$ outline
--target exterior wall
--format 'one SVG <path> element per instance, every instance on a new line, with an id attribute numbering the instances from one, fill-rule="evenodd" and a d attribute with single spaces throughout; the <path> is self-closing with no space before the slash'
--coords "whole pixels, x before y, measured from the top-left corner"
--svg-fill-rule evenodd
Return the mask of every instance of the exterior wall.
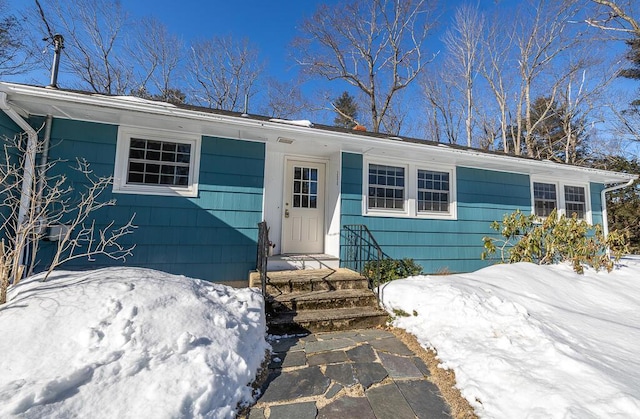
<path id="1" fill-rule="evenodd" d="M 496 233 L 489 228 L 491 222 L 502 218 L 504 214 L 512 212 L 519 208 L 529 214 L 531 210 L 530 184 L 528 175 L 508 173 L 461 167 L 457 167 L 457 220 L 439 220 L 366 216 L 362 216 L 363 172 L 363 159 L 360 154 L 342 153 L 342 225 L 351 224 L 365 224 L 371 231 L 385 253 L 392 258 L 412 258 L 421 265 L 426 273 L 449 272 L 469 272 L 487 266 L 491 262 L 479 260 L 483 247 L 482 237 Z"/>
<path id="2" fill-rule="evenodd" d="M 592 222 L 594 225 L 603 223 L 602 211 L 601 192 L 605 187 L 605 185 L 597 183 L 590 183 L 589 187 L 590 191 L 591 204 L 592 214 Z"/>
<path id="3" fill-rule="evenodd" d="M 128 258 L 125 265 L 151 268 L 212 281 L 246 280 L 250 269 L 255 269 L 257 236 L 257 224 L 262 218 L 262 201 L 264 177 L 264 144 L 203 136 L 200 161 L 199 193 L 198 198 L 112 193 L 110 187 L 104 197 L 117 199 L 116 205 L 96 212 L 96 220 L 102 224 L 114 220 L 116 226 L 124 224 L 135 213 L 134 224 L 138 227 L 133 234 L 125 238 L 126 242 L 136 244 L 132 257 Z M 52 159 L 63 159 L 68 161 L 57 163 L 55 170 L 67 173 L 77 190 L 82 184 L 82 178 L 66 167 L 78 157 L 85 157 L 97 175 L 113 175 L 118 126 L 57 119 L 53 123 L 50 155 Z M 67 269 L 78 269 L 108 266 L 122 266 L 121 262 L 98 256 L 94 262 L 79 259 L 62 266 Z M 47 261 L 52 249 L 52 243 L 43 242 L 39 260 Z M 44 261 L 39 268 L 44 268 Z"/>

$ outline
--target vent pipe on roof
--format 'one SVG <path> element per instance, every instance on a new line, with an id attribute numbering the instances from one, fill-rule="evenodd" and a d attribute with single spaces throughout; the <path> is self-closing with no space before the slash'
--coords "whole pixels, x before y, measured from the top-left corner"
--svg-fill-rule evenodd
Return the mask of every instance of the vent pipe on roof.
<path id="1" fill-rule="evenodd" d="M 59 34 L 54 34 L 51 40 L 53 44 L 54 48 L 54 58 L 51 70 L 51 78 L 50 83 L 47 88 L 57 89 L 57 80 L 59 69 L 60 57 L 62 49 L 64 49 L 64 37 Z"/>
<path id="2" fill-rule="evenodd" d="M 244 109 L 243 113 L 240 115 L 243 117 L 248 117 L 248 103 L 249 97 L 248 92 L 246 95 L 245 93 L 245 98 Z"/>

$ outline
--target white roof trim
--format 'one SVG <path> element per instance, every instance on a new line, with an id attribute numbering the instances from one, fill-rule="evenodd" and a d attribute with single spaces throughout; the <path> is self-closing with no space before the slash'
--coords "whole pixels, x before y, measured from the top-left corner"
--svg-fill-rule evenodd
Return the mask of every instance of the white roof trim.
<path id="1" fill-rule="evenodd" d="M 267 121 L 178 108 L 178 107 L 160 102 L 94 94 L 79 93 L 11 83 L 0 82 L 0 90 L 8 93 L 10 102 L 13 97 L 27 101 L 40 102 L 44 99 L 50 100 L 58 111 L 64 112 L 61 108 L 64 103 L 106 108 L 121 111 L 133 111 L 154 115 L 181 118 L 189 120 L 228 125 L 251 129 L 268 130 L 281 136 L 298 138 L 304 136 L 335 142 L 344 143 L 343 151 L 350 152 L 349 147 L 356 140 L 365 148 L 376 150 L 398 150 L 399 147 L 408 152 L 428 153 L 432 155 L 455 160 L 464 160 L 456 164 L 469 167 L 484 168 L 483 162 L 493 164 L 487 170 L 502 170 L 515 173 L 535 174 L 540 171 L 552 171 L 581 177 L 585 181 L 604 183 L 616 183 L 638 178 L 636 175 L 562 164 L 549 161 L 534 160 L 506 155 L 487 153 L 470 149 L 461 149 L 442 144 L 424 144 L 400 141 L 390 141 L 386 138 L 378 138 L 360 134 L 357 130 L 349 133 L 331 131 L 311 127 L 298 121 L 294 124 L 284 123 L 280 120 Z M 495 168 L 496 164 L 505 168 Z"/>

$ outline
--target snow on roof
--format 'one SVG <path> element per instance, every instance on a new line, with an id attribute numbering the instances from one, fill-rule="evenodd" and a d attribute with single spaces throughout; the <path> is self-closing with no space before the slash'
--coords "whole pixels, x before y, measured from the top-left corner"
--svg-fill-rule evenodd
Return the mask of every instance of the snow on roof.
<path id="1" fill-rule="evenodd" d="M 119 96 L 111 96 L 111 98 L 131 102 L 149 105 L 153 105 L 173 108 L 177 107 L 173 104 L 161 101 L 146 99 L 134 96 L 124 95 Z"/>
<path id="2" fill-rule="evenodd" d="M 268 120 L 271 122 L 281 123 L 298 126 L 307 127 L 313 127 L 313 123 L 311 121 L 307 120 L 291 120 L 272 118 Z"/>

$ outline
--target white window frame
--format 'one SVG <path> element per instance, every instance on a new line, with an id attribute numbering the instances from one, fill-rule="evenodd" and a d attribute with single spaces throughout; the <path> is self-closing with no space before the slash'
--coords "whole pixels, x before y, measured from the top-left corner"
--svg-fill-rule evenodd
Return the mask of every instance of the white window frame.
<path id="1" fill-rule="evenodd" d="M 408 166 L 404 164 L 392 164 L 380 162 L 370 162 L 367 164 L 366 177 L 367 187 L 365 193 L 366 199 L 365 206 L 368 212 L 386 214 L 390 215 L 397 214 L 402 214 L 406 215 L 408 212 L 407 200 L 408 190 L 408 179 L 409 175 Z M 402 168 L 404 171 L 404 185 L 402 189 L 403 191 L 403 209 L 387 208 L 369 208 L 369 165 L 375 165 L 398 168 Z M 394 186 L 389 189 L 399 189 L 398 187 Z"/>
<path id="2" fill-rule="evenodd" d="M 415 162 L 382 160 L 378 158 L 369 158 L 365 157 L 363 163 L 363 174 L 362 211 L 363 215 L 368 216 L 399 218 L 411 218 L 457 220 L 457 206 L 456 173 L 455 166 L 448 165 L 416 163 Z M 369 168 L 370 164 L 397 167 L 401 167 L 405 169 L 404 210 L 398 210 L 374 208 L 369 208 L 368 203 L 369 175 Z M 449 174 L 449 212 L 431 211 L 418 211 L 418 170 L 445 172 Z"/>
<path id="3" fill-rule="evenodd" d="M 556 205 L 558 216 L 571 216 L 566 214 L 565 190 L 565 186 L 578 187 L 584 188 L 585 194 L 585 215 L 584 219 L 587 223 L 592 224 L 592 216 L 590 187 L 588 182 L 562 181 L 555 179 L 540 177 L 530 176 L 531 206 L 531 214 L 535 214 L 535 206 L 534 183 L 554 184 L 556 188 Z M 542 219 L 546 217 L 538 217 Z"/>
<path id="4" fill-rule="evenodd" d="M 198 197 L 198 187 L 201 145 L 201 136 L 190 135 L 179 132 L 166 131 L 119 126 L 114 173 L 113 192 L 118 193 L 171 196 Z M 138 138 L 156 141 L 191 144 L 191 149 L 189 167 L 189 177 L 187 186 L 163 185 L 156 185 L 127 183 L 128 165 L 131 138 Z"/>

